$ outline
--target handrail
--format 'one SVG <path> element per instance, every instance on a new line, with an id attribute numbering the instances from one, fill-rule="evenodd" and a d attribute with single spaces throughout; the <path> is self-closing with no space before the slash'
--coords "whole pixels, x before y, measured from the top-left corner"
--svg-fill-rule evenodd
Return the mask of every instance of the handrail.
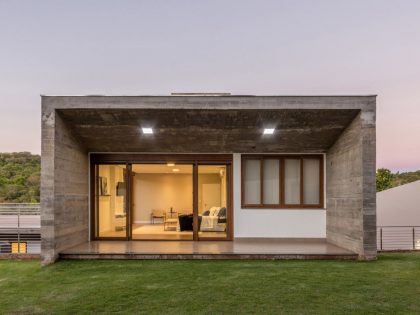
<path id="1" fill-rule="evenodd" d="M 16 203 L 2 203 L 0 206 L 0 253 L 13 254 L 39 254 L 41 241 L 40 234 L 40 205 L 35 203 L 18 204 Z"/>
<path id="2" fill-rule="evenodd" d="M 40 204 L 0 204 L 0 215 L 40 215 Z"/>
<path id="3" fill-rule="evenodd" d="M 377 226 L 377 246 L 378 250 L 382 251 L 393 250 L 420 250 L 420 226 Z"/>
<path id="4" fill-rule="evenodd" d="M 385 225 L 387 226 L 377 226 L 377 228 L 389 228 L 396 227 L 400 228 L 401 226 L 401 228 L 408 227 L 410 228 L 415 227 L 419 227 L 420 229 L 420 226 L 412 225 L 407 226 L 403 225 L 399 226 L 389 225 Z"/>

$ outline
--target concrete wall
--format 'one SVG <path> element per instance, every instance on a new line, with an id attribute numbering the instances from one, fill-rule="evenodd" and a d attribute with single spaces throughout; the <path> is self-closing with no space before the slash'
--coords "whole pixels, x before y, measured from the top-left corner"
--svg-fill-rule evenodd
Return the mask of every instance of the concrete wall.
<path id="1" fill-rule="evenodd" d="M 241 154 L 234 154 L 233 159 L 233 167 L 234 229 L 234 237 L 239 238 L 326 238 L 326 209 L 241 209 Z"/>
<path id="2" fill-rule="evenodd" d="M 376 203 L 375 180 L 376 141 L 375 134 L 375 111 L 362 111 L 345 130 L 332 147 L 328 150 L 326 168 L 327 194 L 327 241 L 353 251 L 359 254 L 360 259 L 376 259 Z"/>
<path id="3" fill-rule="evenodd" d="M 41 250 L 41 261 L 43 265 L 53 262 L 57 259 L 59 250 L 79 244 L 88 240 L 89 221 L 88 216 L 88 154 L 72 135 L 58 114 L 53 110 L 43 110 L 42 119 L 41 197 L 41 235 L 42 239 Z"/>

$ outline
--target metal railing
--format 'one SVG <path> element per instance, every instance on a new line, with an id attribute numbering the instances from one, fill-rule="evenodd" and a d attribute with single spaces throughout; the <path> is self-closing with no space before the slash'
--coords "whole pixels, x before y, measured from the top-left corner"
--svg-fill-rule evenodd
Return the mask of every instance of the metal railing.
<path id="1" fill-rule="evenodd" d="M 39 254 L 41 249 L 40 224 L 40 204 L 26 204 L 4 203 L 0 205 L 0 254 Z M 420 226 L 377 226 L 377 248 L 381 251 L 406 250 L 420 250 Z"/>
<path id="2" fill-rule="evenodd" d="M 39 254 L 41 248 L 40 225 L 40 204 L 0 204 L 0 254 Z"/>
<path id="3" fill-rule="evenodd" d="M 406 250 L 420 250 L 420 226 L 377 226 L 377 249 L 381 251 Z"/>

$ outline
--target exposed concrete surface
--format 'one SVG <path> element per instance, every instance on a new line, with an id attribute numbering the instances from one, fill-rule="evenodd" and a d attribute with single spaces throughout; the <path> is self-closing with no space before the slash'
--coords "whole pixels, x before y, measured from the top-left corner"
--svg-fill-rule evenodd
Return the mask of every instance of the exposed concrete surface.
<path id="1" fill-rule="evenodd" d="M 58 114 L 54 111 L 43 112 L 42 119 L 41 195 L 41 264 L 53 263 L 58 257 L 58 253 L 65 248 L 73 246 L 88 240 L 88 156 L 86 151 L 72 135 Z"/>
<path id="2" fill-rule="evenodd" d="M 361 112 L 346 129 L 336 142 L 327 153 L 326 171 L 327 193 L 327 241 L 358 253 L 360 259 L 376 259 L 376 193 L 375 188 L 376 152 L 375 125 L 375 111 Z"/>
<path id="3" fill-rule="evenodd" d="M 231 153 L 235 152 L 262 153 L 285 153 L 289 152 L 310 153 L 325 152 L 334 142 L 348 124 L 352 121 L 359 111 L 355 109 L 326 109 L 322 110 L 308 109 L 253 110 L 247 109 L 240 110 L 200 109 L 163 109 L 61 109 L 57 110 L 75 135 L 90 152 L 139 152 L 202 153 Z M 143 135 L 140 127 L 153 127 L 154 135 Z M 276 128 L 275 134 L 268 136 L 262 136 L 264 128 Z"/>
<path id="4" fill-rule="evenodd" d="M 277 110 L 282 109 L 355 109 L 369 111 L 375 110 L 375 102 L 376 96 L 372 95 L 366 96 L 225 96 L 216 97 L 212 96 L 147 96 L 42 96 L 43 107 L 47 110 L 64 108 L 69 109 L 99 109 L 111 108 L 118 109 L 219 109 L 223 110 L 236 109 L 273 109 Z"/>

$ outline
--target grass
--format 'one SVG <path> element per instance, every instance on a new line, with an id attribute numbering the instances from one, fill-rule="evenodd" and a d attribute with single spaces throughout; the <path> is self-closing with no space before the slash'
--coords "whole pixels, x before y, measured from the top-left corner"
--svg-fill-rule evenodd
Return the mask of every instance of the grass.
<path id="1" fill-rule="evenodd" d="M 0 314 L 42 313 L 67 314 L 83 313 L 188 314 L 365 314 L 420 314 L 420 253 L 392 253 L 380 255 L 376 262 L 335 261 L 63 261 L 41 269 L 37 261 L 0 261 Z"/>

